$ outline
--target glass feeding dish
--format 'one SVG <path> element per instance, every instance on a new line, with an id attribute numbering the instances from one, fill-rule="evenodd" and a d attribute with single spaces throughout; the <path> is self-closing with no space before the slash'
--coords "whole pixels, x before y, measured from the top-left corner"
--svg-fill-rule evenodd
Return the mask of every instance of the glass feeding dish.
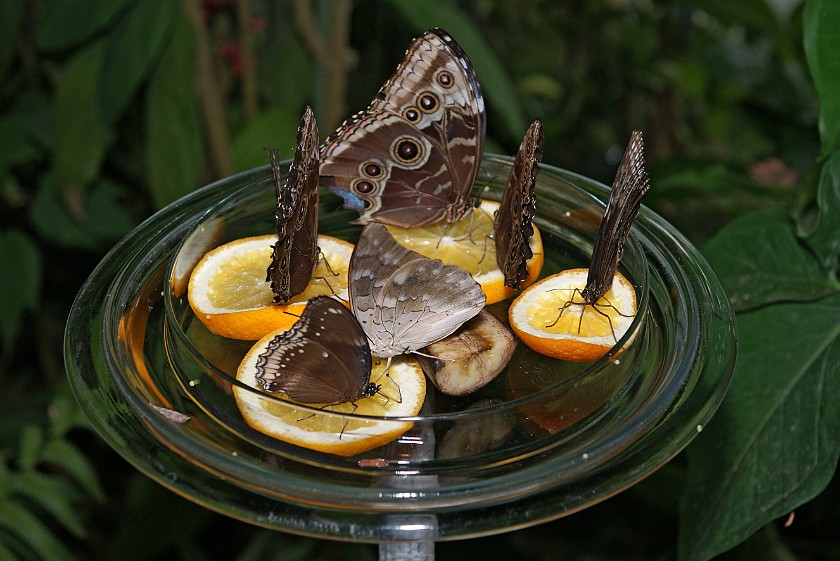
<path id="1" fill-rule="evenodd" d="M 543 522 L 585 508 L 637 482 L 681 451 L 712 415 L 727 388 L 736 355 L 733 314 L 717 278 L 695 248 L 659 216 L 643 207 L 623 252 L 620 270 L 637 289 L 638 313 L 630 329 L 605 358 L 589 363 L 568 363 L 542 356 L 520 344 L 506 370 L 494 381 L 471 396 L 449 397 L 429 385 L 422 412 L 416 417 L 370 419 L 312 409 L 311 414 L 334 416 L 344 428 L 372 422 L 410 428 L 397 440 L 356 456 L 342 457 L 306 449 L 265 436 L 244 422 L 232 395 L 237 365 L 252 343 L 214 336 L 194 315 L 185 297 L 189 272 L 206 251 L 237 238 L 274 232 L 274 190 L 267 166 L 219 181 L 166 207 L 139 226 L 109 253 L 80 291 L 69 318 L 65 343 L 67 368 L 76 395 L 100 434 L 136 467 L 165 486 L 209 508 L 263 526 L 314 536 L 367 542 L 435 541 L 484 535 Z M 570 267 L 586 267 L 609 189 L 592 180 L 543 164 L 537 182 L 538 207 L 535 222 L 542 234 L 545 256 L 542 277 Z M 356 214 L 341 209 L 337 197 L 321 196 L 319 232 L 354 242 L 362 228 L 348 223 Z M 485 198 L 499 200 L 512 163 L 507 157 L 486 156 L 476 182 Z M 246 386 L 240 386 L 273 411 L 291 407 L 288 402 Z M 497 317 L 506 318 L 509 301 L 487 307 Z M 630 336 L 636 339 L 620 355 L 614 356 Z M 186 414 L 185 422 L 168 411 Z"/>

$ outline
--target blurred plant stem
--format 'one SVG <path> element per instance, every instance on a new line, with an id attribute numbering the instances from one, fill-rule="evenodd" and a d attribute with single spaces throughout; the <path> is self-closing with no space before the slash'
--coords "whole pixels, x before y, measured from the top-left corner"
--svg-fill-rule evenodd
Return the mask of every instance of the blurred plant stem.
<path id="1" fill-rule="evenodd" d="M 258 93 L 254 52 L 254 40 L 252 23 L 251 0 L 237 0 L 236 4 L 238 15 L 241 47 L 242 51 L 242 75 L 241 73 L 243 111 L 246 122 L 252 122 L 259 112 L 258 101 Z"/>
<path id="2" fill-rule="evenodd" d="M 205 121 L 210 164 L 214 177 L 225 177 L 234 173 L 234 165 L 226 117 L 226 109 L 223 90 L 215 70 L 208 34 L 202 17 L 200 0 L 183 0 L 183 6 L 186 16 L 192 24 L 195 32 L 196 54 L 196 85 L 202 115 Z"/>
<path id="3" fill-rule="evenodd" d="M 344 119 L 346 101 L 345 97 L 348 72 L 353 64 L 354 58 L 353 53 L 349 46 L 350 27 L 352 4 L 350 0 L 333 0 L 329 2 L 329 41 L 324 40 L 314 12 L 311 0 L 294 0 L 294 16 L 296 26 L 322 73 L 324 80 L 322 91 L 324 95 L 319 120 L 321 130 L 335 130 Z"/>

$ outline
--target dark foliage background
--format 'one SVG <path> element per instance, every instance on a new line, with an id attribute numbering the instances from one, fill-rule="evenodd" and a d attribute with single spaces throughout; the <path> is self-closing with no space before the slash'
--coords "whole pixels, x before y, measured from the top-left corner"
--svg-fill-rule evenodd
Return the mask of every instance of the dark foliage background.
<path id="1" fill-rule="evenodd" d="M 835 475 L 840 443 L 840 320 L 840 292 L 837 277 L 840 237 L 840 4 L 827 0 L 568 0 L 376 1 L 324 0 L 5 0 L 0 3 L 0 494 L 0 559 L 209 560 L 376 559 L 375 546 L 314 540 L 256 529 L 203 510 L 140 476 L 90 431 L 67 386 L 62 358 L 62 329 L 74 296 L 93 267 L 119 238 L 156 209 L 211 180 L 266 163 L 263 146 L 279 146 L 289 156 L 302 105 L 313 104 L 322 131 L 329 131 L 350 113 L 364 107 L 393 69 L 411 38 L 431 26 L 445 27 L 472 57 L 488 104 L 488 150 L 512 154 L 529 120 L 540 116 L 546 129 L 545 162 L 608 182 L 631 129 L 644 130 L 653 187 L 645 201 L 701 246 L 721 277 L 738 313 L 741 346 L 732 389 L 718 416 L 686 453 L 636 487 L 596 507 L 559 521 L 499 536 L 438 545 L 437 558 L 610 560 L 699 559 L 840 560 L 840 486 Z"/>

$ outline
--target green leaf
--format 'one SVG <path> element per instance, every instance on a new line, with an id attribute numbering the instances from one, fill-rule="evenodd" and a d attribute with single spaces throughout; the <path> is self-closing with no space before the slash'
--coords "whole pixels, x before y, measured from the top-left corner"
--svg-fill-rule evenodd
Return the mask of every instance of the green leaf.
<path id="1" fill-rule="evenodd" d="M 808 234 L 805 240 L 809 247 L 814 251 L 822 266 L 828 273 L 834 275 L 838 270 L 838 260 L 840 256 L 840 210 L 840 149 L 837 149 L 824 164 L 821 171 L 817 194 L 818 217 L 816 225 Z"/>
<path id="2" fill-rule="evenodd" d="M 54 172 L 59 189 L 66 194 L 70 192 L 82 193 L 89 182 L 98 175 L 107 148 L 111 142 L 112 134 L 104 125 L 99 100 L 101 70 L 104 53 L 104 41 L 100 40 L 76 54 L 67 64 L 58 77 L 55 98 L 55 139 Z"/>
<path id="3" fill-rule="evenodd" d="M 17 460 L 20 468 L 23 471 L 35 469 L 39 461 L 44 440 L 43 432 L 39 426 L 29 425 L 23 428 L 20 435 L 20 447 Z"/>
<path id="4" fill-rule="evenodd" d="M 689 463 L 688 479 L 681 507 L 680 559 L 684 561 L 706 560 L 736 545 L 773 519 L 785 515 L 823 490 L 833 476 L 840 451 L 840 327 L 840 293 L 812 303 L 787 303 L 768 306 L 738 316 L 739 352 L 731 388 L 718 412 L 687 451 Z"/>
<path id="5" fill-rule="evenodd" d="M 819 130 L 822 144 L 822 154 L 827 157 L 840 147 L 840 56 L 838 56 L 838 45 L 840 45 L 840 4 L 834 0 L 810 0 L 806 3 L 803 17 L 804 31 L 804 46 L 809 67 L 820 102 Z"/>
<path id="6" fill-rule="evenodd" d="M 74 494 L 64 481 L 54 476 L 49 476 L 33 471 L 25 471 L 14 478 L 11 491 L 27 499 L 31 504 L 36 505 L 50 515 L 66 529 L 75 536 L 80 538 L 85 536 L 86 532 L 85 527 L 81 522 L 76 508 L 73 502 Z"/>
<path id="7" fill-rule="evenodd" d="M 18 334 L 22 315 L 25 311 L 37 309 L 40 294 L 42 269 L 41 256 L 35 243 L 25 234 L 17 230 L 0 231 L 0 269 L 3 273 L 0 277 L 0 334 L 4 356 L 10 356 L 13 344 Z"/>
<path id="8" fill-rule="evenodd" d="M 70 48 L 88 39 L 108 25 L 131 0 L 51 0 L 43 3 L 43 12 L 38 19 L 35 37 L 37 47 L 43 50 L 52 51 Z"/>
<path id="9" fill-rule="evenodd" d="M 26 2 L 23 0 L 6 0 L 0 3 L 0 77 L 4 76 L 11 62 L 16 57 L 18 46 L 18 39 L 23 28 L 22 24 L 26 11 Z"/>
<path id="10" fill-rule="evenodd" d="M 195 40 L 192 28 L 183 15 L 178 15 L 172 34 L 151 77 L 147 101 L 147 142 L 148 178 L 155 203 L 160 207 L 188 193 L 198 186 L 204 161 L 203 141 L 194 88 Z"/>
<path id="11" fill-rule="evenodd" d="M 259 114 L 253 121 L 236 136 L 233 143 L 233 152 L 234 160 L 237 170 L 241 171 L 264 165 L 269 163 L 265 148 L 279 148 L 281 158 L 289 158 L 293 156 L 300 115 L 293 114 L 293 110 L 288 107 L 277 107 Z"/>
<path id="12" fill-rule="evenodd" d="M 61 468 L 71 476 L 90 497 L 100 502 L 105 502 L 105 493 L 98 479 L 95 471 L 84 455 L 66 440 L 57 438 L 47 442 L 41 453 L 41 461 L 49 463 Z"/>
<path id="13" fill-rule="evenodd" d="M 54 115 L 53 98 L 41 92 L 35 91 L 27 91 L 26 95 L 18 99 L 6 118 L 30 137 L 33 143 L 43 148 L 50 149 L 54 143 Z"/>
<path id="14" fill-rule="evenodd" d="M 9 167 L 22 164 L 36 159 L 39 153 L 19 119 L 7 116 L 0 121 L 0 178 L 7 171 Z"/>
<path id="15" fill-rule="evenodd" d="M 425 0 L 421 2 L 408 2 L 400 0 L 392 0 L 392 4 L 401 12 L 419 34 L 432 27 L 438 26 L 442 27 L 455 38 L 468 55 L 475 69 L 484 96 L 499 116 L 512 139 L 521 139 L 527 127 L 521 102 L 514 86 L 502 63 L 482 36 L 481 32 L 466 13 L 449 2 L 438 0 Z"/>
<path id="16" fill-rule="evenodd" d="M 718 275 L 735 310 L 744 311 L 768 304 L 788 301 L 801 302 L 812 301 L 837 291 L 840 285 L 825 273 L 813 256 L 804 250 L 795 235 L 791 219 L 781 210 L 766 210 L 749 214 L 732 222 L 705 246 L 703 252 Z"/>
<path id="17" fill-rule="evenodd" d="M 82 209 L 82 221 L 70 213 L 64 200 L 58 191 L 51 175 L 45 175 L 42 180 L 35 198 L 29 209 L 32 222 L 42 236 L 64 247 L 92 249 L 102 246 L 103 242 L 119 238 L 130 230 L 136 222 L 129 209 L 123 202 L 126 193 L 124 188 L 107 180 L 103 180 L 93 185 Z"/>
<path id="18" fill-rule="evenodd" d="M 104 179 L 96 183 L 92 188 L 86 202 L 85 213 L 86 220 L 85 228 L 97 241 L 110 240 L 116 240 L 128 233 L 137 223 L 136 218 L 132 215 L 128 206 L 125 202 L 128 194 L 126 187 Z"/>
<path id="19" fill-rule="evenodd" d="M 5 547 L 0 540 L 0 561 L 19 561 L 19 557 L 9 549 Z M 0 539 L 2 536 L 0 533 Z"/>
<path id="20" fill-rule="evenodd" d="M 103 70 L 100 94 L 104 121 L 110 125 L 115 123 L 136 91 L 142 80 L 147 76 L 163 45 L 174 20 L 174 15 L 181 4 L 168 0 L 144 0 L 134 4 L 109 32 Z"/>
<path id="21" fill-rule="evenodd" d="M 259 49 L 259 59 L 257 65 L 257 77 L 260 97 L 269 100 L 273 107 L 285 107 L 288 111 L 294 108 L 302 108 L 312 94 L 315 71 L 315 66 L 308 52 L 292 29 L 281 30 Z"/>
<path id="22" fill-rule="evenodd" d="M 40 561 L 70 561 L 77 558 L 71 553 L 51 531 L 47 526 L 25 507 L 13 501 L 0 501 L 0 528 L 17 537 L 29 547 L 37 556 Z"/>

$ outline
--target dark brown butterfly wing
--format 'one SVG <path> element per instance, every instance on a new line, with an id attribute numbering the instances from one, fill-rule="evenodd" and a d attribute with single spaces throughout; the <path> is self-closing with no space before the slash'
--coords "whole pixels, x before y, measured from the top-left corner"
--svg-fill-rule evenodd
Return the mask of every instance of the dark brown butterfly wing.
<path id="1" fill-rule="evenodd" d="M 283 394 L 301 403 L 338 403 L 354 401 L 372 393 L 370 387 L 371 357 L 370 348 L 364 333 L 352 313 L 337 300 L 323 295 L 309 300 L 300 319 L 287 331 L 276 336 L 270 341 L 266 350 L 258 357 L 256 378 L 265 391 Z"/>
<path id="2" fill-rule="evenodd" d="M 532 220 L 536 212 L 535 184 L 539 168 L 538 164 L 542 156 L 543 128 L 540 120 L 535 120 L 528 129 L 515 158 L 503 195 L 501 203 L 494 220 L 494 236 L 497 263 L 504 276 L 504 284 L 518 290 L 521 282 L 528 277 L 527 262 L 533 255 L 529 242 L 533 232 Z"/>
<path id="3" fill-rule="evenodd" d="M 592 304 L 605 294 L 611 286 L 624 244 L 640 208 L 642 197 L 650 187 L 648 174 L 645 169 L 643 137 L 641 132 L 634 130 L 618 169 L 600 226 L 596 236 L 586 286 L 582 292 L 582 296 L 587 303 Z"/>
<path id="4" fill-rule="evenodd" d="M 486 120 L 483 99 L 470 61 L 457 43 L 441 29 L 432 29 L 412 43 L 394 74 L 383 86 L 369 107 L 346 121 L 321 147 L 321 183 L 343 199 L 345 206 L 359 212 L 358 224 L 373 221 L 407 227 L 433 223 L 443 218 L 456 220 L 471 206 L 469 198 L 483 148 Z"/>
<path id="5" fill-rule="evenodd" d="M 351 308 L 368 338 L 373 356 L 387 357 L 417 350 L 452 333 L 463 323 L 481 311 L 486 297 L 477 282 L 467 273 L 458 267 L 427 258 L 400 245 L 381 224 L 368 224 L 363 231 L 351 257 L 349 272 L 349 287 Z"/>
<path id="6" fill-rule="evenodd" d="M 282 181 L 282 171 L 279 167 L 277 150 L 269 150 L 269 154 L 276 192 L 276 208 L 275 215 L 278 240 L 272 247 L 272 261 L 267 270 L 266 281 L 270 281 L 275 303 L 284 302 L 303 291 L 311 280 L 313 272 L 318 262 L 319 250 L 317 245 L 318 225 L 318 172 L 319 162 L 317 125 L 311 109 L 307 107 L 302 118 L 298 132 L 295 153 L 286 181 Z"/>

